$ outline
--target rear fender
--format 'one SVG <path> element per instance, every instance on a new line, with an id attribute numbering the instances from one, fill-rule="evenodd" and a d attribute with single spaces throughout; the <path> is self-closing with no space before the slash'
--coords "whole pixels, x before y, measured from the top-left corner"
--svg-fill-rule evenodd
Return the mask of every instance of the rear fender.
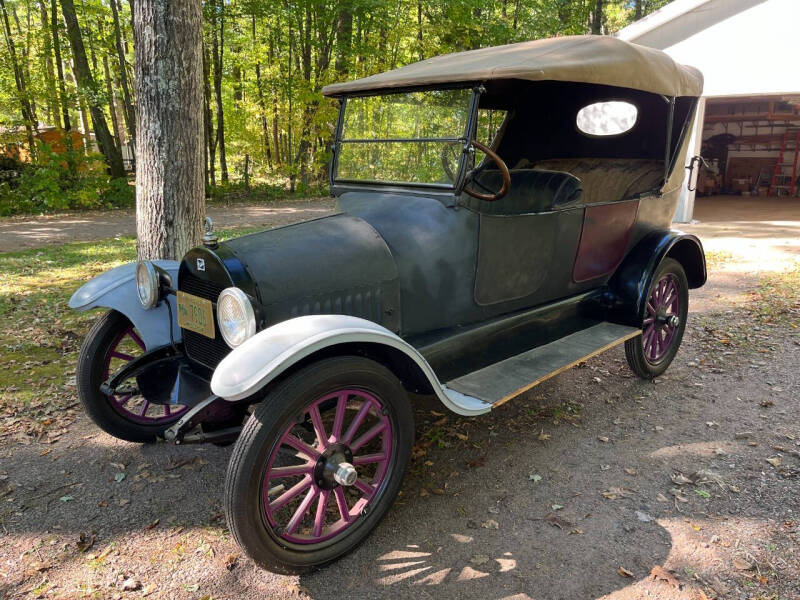
<path id="1" fill-rule="evenodd" d="M 609 286 L 612 295 L 610 311 L 610 319 L 615 322 L 637 327 L 641 325 L 645 309 L 646 297 L 656 271 L 664 258 L 672 258 L 678 261 L 686 273 L 690 289 L 698 288 L 705 284 L 707 277 L 705 257 L 701 242 L 696 236 L 675 230 L 652 232 L 639 242 L 629 253 L 610 281 Z"/>
<path id="2" fill-rule="evenodd" d="M 252 396 L 300 361 L 313 360 L 317 355 L 321 358 L 336 353 L 337 349 L 348 354 L 353 347 L 360 345 L 383 349 L 385 353 L 398 355 L 402 359 L 385 363 L 401 380 L 408 379 L 409 373 L 400 370 L 411 370 L 414 378 L 419 382 L 425 382 L 445 406 L 458 414 L 469 416 L 487 413 L 491 408 L 491 404 L 459 393 L 442 385 L 431 367 L 418 351 L 391 331 L 371 321 L 346 315 L 308 315 L 287 320 L 261 331 L 228 354 L 215 369 L 211 382 L 212 393 L 231 401 L 240 400 Z"/>
<path id="3" fill-rule="evenodd" d="M 79 288 L 70 298 L 69 307 L 75 310 L 82 311 L 100 307 L 114 309 L 128 317 L 138 331 L 148 350 L 163 346 L 170 343 L 169 311 L 165 303 L 170 303 L 172 310 L 172 329 L 175 343 L 181 340 L 181 331 L 177 325 L 177 314 L 174 295 L 170 295 L 157 306 L 151 309 L 144 309 L 138 299 L 135 277 L 136 263 L 129 263 L 110 270 L 94 278 Z M 172 278 L 173 282 L 177 282 L 180 262 L 171 260 L 155 260 L 154 264 L 166 270 Z"/>

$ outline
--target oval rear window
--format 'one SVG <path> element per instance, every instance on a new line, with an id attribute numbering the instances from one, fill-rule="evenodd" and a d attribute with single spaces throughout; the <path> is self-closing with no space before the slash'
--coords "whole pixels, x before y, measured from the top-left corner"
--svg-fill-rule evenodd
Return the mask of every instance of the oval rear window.
<path id="1" fill-rule="evenodd" d="M 638 110 L 636 106 L 630 103 L 622 101 L 605 101 L 591 104 L 584 107 L 577 113 L 576 125 L 582 133 L 593 136 L 608 136 L 619 135 L 632 129 L 637 122 Z"/>

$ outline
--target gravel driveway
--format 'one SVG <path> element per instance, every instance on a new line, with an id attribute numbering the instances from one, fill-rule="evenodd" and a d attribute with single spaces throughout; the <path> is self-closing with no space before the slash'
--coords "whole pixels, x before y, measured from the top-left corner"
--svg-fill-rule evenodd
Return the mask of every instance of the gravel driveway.
<path id="1" fill-rule="evenodd" d="M 0 598 L 331 598 L 415 598 L 500 600 L 611 599 L 799 598 L 800 428 L 800 332 L 796 329 L 755 324 L 746 314 L 747 295 L 765 269 L 782 269 L 795 253 L 777 250 L 773 262 L 755 271 L 744 250 L 748 240 L 736 238 L 715 253 L 727 252 L 704 289 L 694 292 L 685 342 L 670 370 L 655 382 L 643 382 L 630 375 L 620 347 L 549 381 L 484 417 L 467 419 L 448 414 L 431 398 L 414 399 L 418 446 L 401 495 L 385 520 L 358 550 L 325 570 L 298 577 L 279 576 L 256 569 L 230 541 L 221 510 L 222 485 L 230 449 L 211 446 L 136 445 L 120 442 L 98 431 L 81 414 L 56 440 L 0 438 Z M 728 341 L 727 331 L 741 332 L 741 343 Z M 295 216 L 309 216 L 295 204 Z"/>
<path id="2" fill-rule="evenodd" d="M 131 209 L 110 211 L 89 211 L 50 215 L 0 218 L 0 252 L 8 252 L 47 245 L 78 241 L 92 241 L 119 236 L 132 236 L 136 234 L 135 212 Z M 334 200 L 327 198 L 293 201 L 277 201 L 258 204 L 234 204 L 230 206 L 209 205 L 206 212 L 212 219 L 216 228 L 251 227 L 272 227 L 323 216 L 333 209 Z"/>

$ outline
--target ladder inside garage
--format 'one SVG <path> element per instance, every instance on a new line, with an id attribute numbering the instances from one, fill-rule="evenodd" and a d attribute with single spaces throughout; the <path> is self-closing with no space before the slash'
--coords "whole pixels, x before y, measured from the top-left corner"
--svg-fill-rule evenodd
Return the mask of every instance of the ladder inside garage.
<path id="1" fill-rule="evenodd" d="M 798 155 L 800 152 L 800 127 L 788 127 L 784 132 L 780 153 L 775 168 L 770 187 L 770 195 L 795 197 L 797 185 L 798 165 Z"/>

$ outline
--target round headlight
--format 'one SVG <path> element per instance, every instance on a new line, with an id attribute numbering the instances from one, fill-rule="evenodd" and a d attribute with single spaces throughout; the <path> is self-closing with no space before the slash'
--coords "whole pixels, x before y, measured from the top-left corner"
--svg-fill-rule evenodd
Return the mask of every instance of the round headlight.
<path id="1" fill-rule="evenodd" d="M 230 287 L 222 291 L 217 302 L 217 318 L 220 331 L 226 343 L 232 348 L 237 347 L 256 333 L 256 324 L 254 310 L 247 296 L 240 288 Z"/>
<path id="2" fill-rule="evenodd" d="M 159 277 L 153 264 L 149 261 L 138 261 L 136 269 L 136 284 L 138 297 L 143 308 L 148 309 L 152 308 L 158 303 L 159 295 Z"/>

